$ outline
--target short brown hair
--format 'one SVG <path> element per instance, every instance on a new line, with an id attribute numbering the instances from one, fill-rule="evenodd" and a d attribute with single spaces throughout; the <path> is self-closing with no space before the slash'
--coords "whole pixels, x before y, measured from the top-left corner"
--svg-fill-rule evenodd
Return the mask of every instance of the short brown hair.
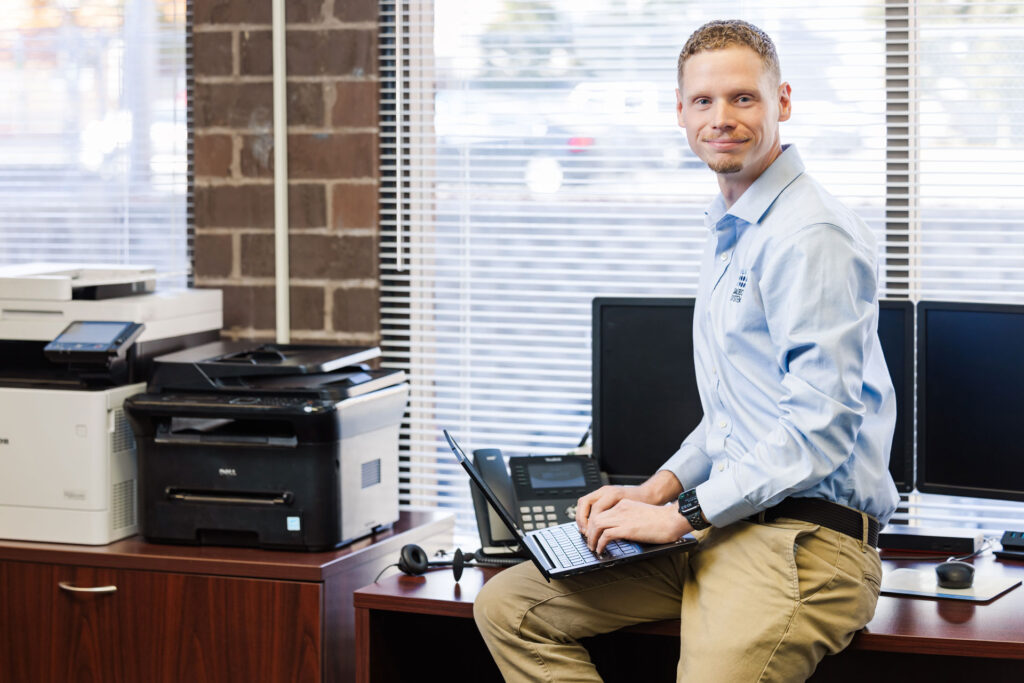
<path id="1" fill-rule="evenodd" d="M 706 23 L 696 30 L 686 42 L 678 58 L 677 79 L 681 85 L 685 62 L 692 56 L 702 52 L 722 49 L 734 46 L 747 46 L 759 55 L 767 72 L 772 75 L 777 84 L 781 79 L 781 74 L 778 56 L 773 42 L 769 36 L 759 28 L 743 20 L 717 20 Z"/>

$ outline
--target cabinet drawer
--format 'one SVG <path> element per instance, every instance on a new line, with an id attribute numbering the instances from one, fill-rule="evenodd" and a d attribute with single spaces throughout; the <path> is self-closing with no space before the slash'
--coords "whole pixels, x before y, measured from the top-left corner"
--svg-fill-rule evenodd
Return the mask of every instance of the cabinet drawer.
<path id="1" fill-rule="evenodd" d="M 322 584 L 318 583 L 237 578 L 17 562 L 0 562 L 0 681 L 91 681 L 120 682 L 237 681 L 241 682 L 320 681 L 323 641 L 320 614 Z M 83 588 L 104 589 L 100 592 L 83 592 Z"/>

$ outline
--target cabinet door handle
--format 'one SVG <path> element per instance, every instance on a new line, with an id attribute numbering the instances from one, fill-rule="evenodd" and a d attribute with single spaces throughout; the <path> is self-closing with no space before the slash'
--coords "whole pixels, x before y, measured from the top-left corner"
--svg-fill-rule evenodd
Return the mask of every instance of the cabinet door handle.
<path id="1" fill-rule="evenodd" d="M 117 592 L 117 586 L 113 585 L 92 587 L 80 587 L 74 586 L 66 582 L 59 582 L 58 585 L 60 589 L 71 592 L 90 593 L 94 593 L 105 594 Z"/>

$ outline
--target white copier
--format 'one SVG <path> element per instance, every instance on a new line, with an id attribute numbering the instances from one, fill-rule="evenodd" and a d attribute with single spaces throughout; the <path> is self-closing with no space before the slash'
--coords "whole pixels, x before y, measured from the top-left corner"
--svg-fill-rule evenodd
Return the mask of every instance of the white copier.
<path id="1" fill-rule="evenodd" d="M 122 404 L 127 397 L 145 390 L 153 357 L 218 339 L 222 323 L 221 291 L 193 289 L 155 291 L 156 273 L 152 268 L 38 263 L 0 267 L 0 539 L 101 545 L 138 532 L 136 447 Z M 110 340 L 101 338 L 112 329 Z"/>

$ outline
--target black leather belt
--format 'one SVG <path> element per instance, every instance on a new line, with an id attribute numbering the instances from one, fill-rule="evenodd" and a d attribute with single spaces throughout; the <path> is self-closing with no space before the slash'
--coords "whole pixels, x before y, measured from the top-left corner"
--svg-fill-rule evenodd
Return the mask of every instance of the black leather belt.
<path id="1" fill-rule="evenodd" d="M 879 523 L 877 519 L 851 508 L 819 498 L 787 498 L 777 505 L 762 512 L 764 522 L 771 522 L 784 517 L 819 525 L 842 533 L 860 541 L 864 539 L 864 521 L 867 520 L 867 543 L 874 547 L 878 545 Z M 757 514 L 746 519 L 751 522 L 761 521 L 761 515 Z"/>

